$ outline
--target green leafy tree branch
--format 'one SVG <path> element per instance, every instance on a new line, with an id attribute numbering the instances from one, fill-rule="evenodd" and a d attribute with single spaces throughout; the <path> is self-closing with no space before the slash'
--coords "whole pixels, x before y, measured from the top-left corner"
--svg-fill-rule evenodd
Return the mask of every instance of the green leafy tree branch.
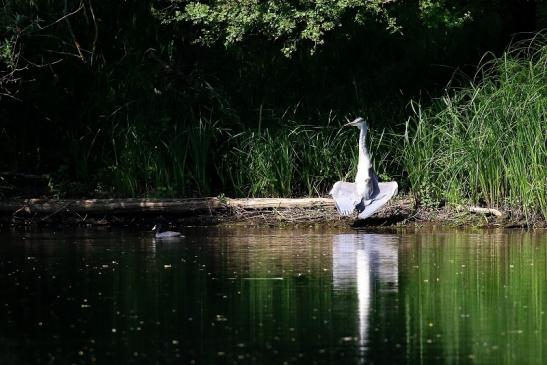
<path id="1" fill-rule="evenodd" d="M 363 26 L 368 22 L 378 22 L 384 25 L 388 32 L 405 32 L 400 18 L 411 15 L 420 19 L 425 26 L 430 28 L 443 27 L 451 28 L 461 26 L 473 19 L 473 15 L 483 12 L 490 6 L 500 5 L 498 0 L 483 1 L 477 0 L 458 2 L 443 0 L 301 0 L 297 1 L 275 0 L 216 0 L 206 1 L 166 0 L 167 6 L 155 11 L 156 16 L 165 24 L 175 24 L 180 23 L 191 24 L 196 32 L 194 41 L 206 45 L 222 42 L 228 48 L 255 37 L 278 43 L 283 54 L 289 56 L 301 47 L 307 49 L 312 53 L 325 42 L 329 34 L 338 30 L 343 32 L 344 26 L 351 25 Z"/>

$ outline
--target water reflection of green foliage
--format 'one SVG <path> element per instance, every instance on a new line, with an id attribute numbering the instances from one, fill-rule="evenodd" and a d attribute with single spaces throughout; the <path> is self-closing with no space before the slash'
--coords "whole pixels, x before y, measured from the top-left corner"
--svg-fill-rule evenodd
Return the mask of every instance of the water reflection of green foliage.
<path id="1" fill-rule="evenodd" d="M 404 245 L 402 259 L 406 270 L 401 298 L 404 304 L 404 315 L 406 319 L 406 335 L 408 355 L 414 360 L 440 357 L 445 363 L 457 363 L 475 361 L 479 363 L 511 362 L 526 363 L 545 363 L 547 355 L 542 349 L 545 336 L 545 303 L 547 299 L 545 262 L 547 254 L 546 246 L 540 245 L 533 233 L 507 232 L 482 232 L 477 234 L 441 235 L 420 234 L 412 238 Z"/>

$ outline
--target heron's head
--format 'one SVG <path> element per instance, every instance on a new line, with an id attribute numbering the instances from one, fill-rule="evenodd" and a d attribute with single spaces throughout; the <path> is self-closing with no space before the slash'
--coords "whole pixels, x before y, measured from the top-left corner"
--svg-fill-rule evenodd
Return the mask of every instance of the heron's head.
<path id="1" fill-rule="evenodd" d="M 347 126 L 352 126 L 360 128 L 367 128 L 367 123 L 364 118 L 360 117 L 359 117 L 352 121 L 344 125 Z"/>

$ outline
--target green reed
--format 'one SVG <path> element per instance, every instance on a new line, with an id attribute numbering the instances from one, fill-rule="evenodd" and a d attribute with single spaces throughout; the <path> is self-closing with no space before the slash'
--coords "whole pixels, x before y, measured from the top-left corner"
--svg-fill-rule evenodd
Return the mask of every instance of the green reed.
<path id="1" fill-rule="evenodd" d="M 234 196 L 270 197 L 313 196 L 325 195 L 336 180 L 350 180 L 354 177 L 357 161 L 357 128 L 342 128 L 339 121 L 330 120 L 321 127 L 301 125 L 289 120 L 283 127 L 250 129 L 237 133 L 221 128 L 211 119 L 201 117 L 199 121 L 179 130 L 176 125 L 158 133 L 141 123 L 126 126 L 113 136 L 112 143 L 115 159 L 109 168 L 113 193 L 118 195 L 171 196 L 197 196 L 223 194 Z M 388 154 L 387 141 L 382 134 L 371 133 L 370 146 L 373 155 L 377 152 L 380 164 L 385 166 Z"/>
<path id="2" fill-rule="evenodd" d="M 426 202 L 446 201 L 450 203 L 460 203 L 465 202 L 505 208 L 522 213 L 527 218 L 537 213 L 547 218 L 547 46 L 544 37 L 539 36 L 531 42 L 516 44 L 500 58 L 495 58 L 482 64 L 476 78 L 465 87 L 448 89 L 444 97 L 434 102 L 431 107 L 424 109 L 414 103 L 415 116 L 408 121 L 405 136 L 405 144 L 402 154 L 413 192 L 419 201 Z"/>
<path id="3" fill-rule="evenodd" d="M 357 130 L 353 128 L 342 128 L 339 124 L 327 125 L 320 127 L 296 125 L 289 125 L 275 130 L 263 129 L 261 131 L 251 130 L 240 133 L 232 137 L 230 142 L 231 148 L 225 156 L 220 170 L 226 175 L 226 179 L 232 186 L 226 186 L 228 191 L 232 188 L 241 196 L 316 196 L 325 195 L 337 180 L 353 180 L 357 163 Z M 371 139 L 373 152 L 379 150 L 381 141 Z"/>

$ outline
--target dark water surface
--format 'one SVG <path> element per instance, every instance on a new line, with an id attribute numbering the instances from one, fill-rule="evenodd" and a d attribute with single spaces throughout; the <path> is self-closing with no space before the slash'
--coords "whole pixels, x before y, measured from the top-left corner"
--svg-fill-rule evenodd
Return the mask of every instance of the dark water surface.
<path id="1" fill-rule="evenodd" d="M 245 363 L 270 364 L 297 363 L 408 363 L 547 364 L 547 234 L 540 232 L 508 231 L 450 232 L 444 231 L 386 234 L 351 231 L 343 232 L 318 229 L 191 229 L 185 230 L 185 240 L 156 242 L 149 233 L 116 231 L 13 231 L 0 233 L 0 364 L 202 364 Z"/>

